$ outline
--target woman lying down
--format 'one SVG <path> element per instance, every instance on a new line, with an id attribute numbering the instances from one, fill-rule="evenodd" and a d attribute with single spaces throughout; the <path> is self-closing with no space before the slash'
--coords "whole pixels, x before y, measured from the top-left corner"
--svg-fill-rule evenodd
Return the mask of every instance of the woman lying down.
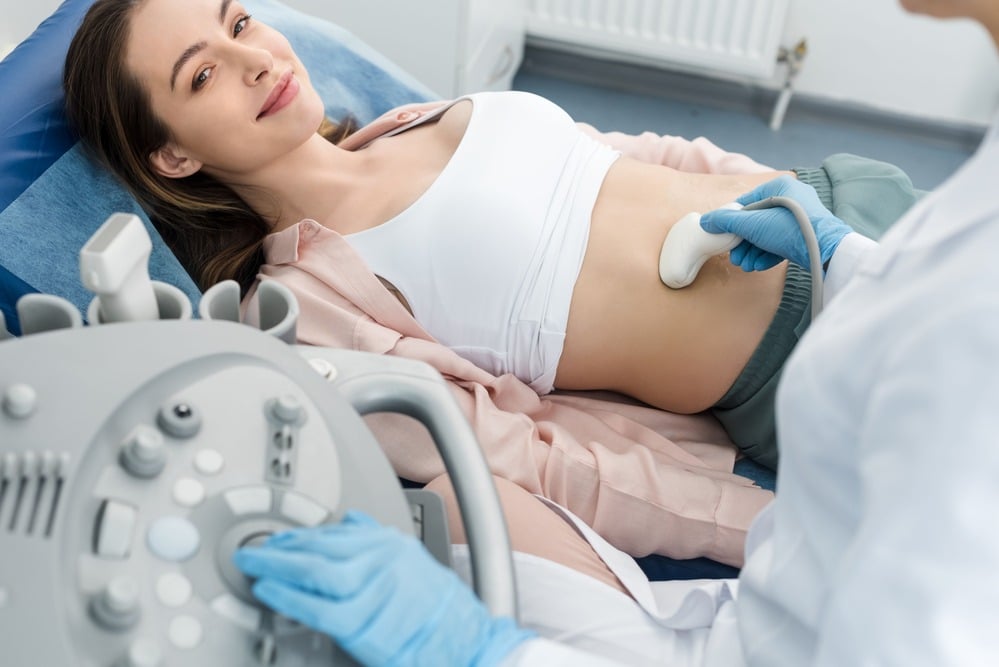
<path id="1" fill-rule="evenodd" d="M 659 252 L 668 230 L 686 213 L 713 209 L 782 174 L 701 140 L 598 133 L 541 96 L 520 92 L 475 93 L 447 103 L 403 107 L 357 132 L 330 123 L 306 70 L 283 35 L 252 18 L 238 1 L 203 0 L 97 0 L 67 54 L 65 84 L 68 115 L 87 145 L 137 196 L 176 255 L 204 289 L 226 278 L 241 282 L 250 303 L 257 280 L 279 280 L 294 292 L 301 306 L 300 342 L 412 357 L 428 362 L 443 374 L 473 425 L 495 474 L 570 509 L 611 543 L 633 555 L 705 556 L 739 566 L 745 529 L 771 494 L 732 472 L 731 439 L 743 453 L 770 467 L 777 463 L 772 414 L 773 391 L 784 360 L 808 322 L 809 276 L 783 262 L 766 271 L 742 272 L 725 257 L 711 258 L 690 287 L 672 291 L 658 279 Z M 850 206 L 842 217 L 874 236 L 908 207 L 914 195 L 904 176 L 882 164 L 840 155 L 796 177 L 813 182 L 832 207 Z M 399 475 L 426 483 L 444 472 L 434 448 L 401 419 L 383 418 L 375 427 Z M 611 390 L 643 404 L 630 405 L 561 394 L 567 390 Z"/>

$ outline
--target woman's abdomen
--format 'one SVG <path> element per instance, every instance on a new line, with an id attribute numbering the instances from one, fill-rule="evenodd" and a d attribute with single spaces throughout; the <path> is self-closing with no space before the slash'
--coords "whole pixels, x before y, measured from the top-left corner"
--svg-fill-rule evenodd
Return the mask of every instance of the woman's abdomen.
<path id="1" fill-rule="evenodd" d="M 663 409 L 685 413 L 707 409 L 726 393 L 758 345 L 780 302 L 785 270 L 784 264 L 764 272 L 745 273 L 721 256 L 707 260 L 694 283 L 678 291 L 667 287 L 659 280 L 658 265 L 661 246 L 669 229 L 680 217 L 692 211 L 704 212 L 725 204 L 778 173 L 731 176 L 689 174 L 621 158 L 609 171 L 594 208 L 586 254 L 574 288 L 564 346 L 555 381 L 556 389 L 614 389 Z"/>

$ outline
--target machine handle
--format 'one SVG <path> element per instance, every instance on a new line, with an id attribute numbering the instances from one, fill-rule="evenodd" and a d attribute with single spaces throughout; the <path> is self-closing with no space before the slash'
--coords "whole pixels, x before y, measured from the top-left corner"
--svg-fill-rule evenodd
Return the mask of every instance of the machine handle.
<path id="1" fill-rule="evenodd" d="M 379 412 L 396 412 L 415 418 L 427 427 L 441 455 L 454 487 L 461 511 L 462 522 L 469 541 L 474 589 L 493 615 L 518 618 L 511 547 L 502 511 L 489 468 L 474 432 L 452 396 L 442 377 L 430 365 L 417 361 L 363 352 L 297 345 L 301 354 L 315 364 L 317 359 L 327 362 L 327 378 L 361 415 Z"/>

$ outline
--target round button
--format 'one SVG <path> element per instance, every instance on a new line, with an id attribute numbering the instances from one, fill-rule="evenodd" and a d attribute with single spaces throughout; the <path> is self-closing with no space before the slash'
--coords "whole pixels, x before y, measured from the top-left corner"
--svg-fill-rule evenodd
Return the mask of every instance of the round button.
<path id="1" fill-rule="evenodd" d="M 275 418 L 286 423 L 295 423 L 299 421 L 303 414 L 303 409 L 301 404 L 298 399 L 291 395 L 285 394 L 273 400 L 271 404 L 271 411 Z"/>
<path id="2" fill-rule="evenodd" d="M 195 647 L 201 642 L 203 631 L 201 623 L 194 617 L 185 615 L 174 618 L 171 622 L 168 629 L 168 635 L 171 642 L 180 649 L 190 649 Z"/>
<path id="3" fill-rule="evenodd" d="M 163 406 L 159 411 L 157 417 L 157 423 L 167 434 L 179 438 L 189 438 L 194 436 L 201 427 L 201 414 L 194 406 L 183 401 L 179 401 Z"/>
<path id="4" fill-rule="evenodd" d="M 110 629 L 119 630 L 131 627 L 138 620 L 139 610 L 139 595 L 138 586 L 133 578 L 126 576 L 118 576 L 111 580 L 106 586 L 92 601 L 90 609 L 95 620 L 102 625 Z"/>
<path id="5" fill-rule="evenodd" d="M 179 517 L 168 516 L 156 520 L 150 527 L 147 534 L 147 543 L 153 554 L 164 560 L 174 562 L 180 562 L 188 559 L 196 553 L 200 544 L 200 535 L 196 527 L 189 520 Z"/>
<path id="6" fill-rule="evenodd" d="M 222 469 L 224 465 L 224 459 L 221 453 L 213 449 L 204 449 L 197 452 L 194 458 L 194 467 L 201 474 L 210 476 L 218 474 Z"/>
<path id="7" fill-rule="evenodd" d="M 18 383 L 9 386 L 4 392 L 2 400 L 3 411 L 9 416 L 16 419 L 22 419 L 31 415 L 37 407 L 37 395 L 35 391 L 31 386 L 22 383 Z"/>
<path id="8" fill-rule="evenodd" d="M 161 575 L 156 582 L 156 594 L 161 603 L 169 607 L 179 607 L 184 605 L 191 598 L 193 590 L 192 584 L 187 578 L 180 574 L 171 572 Z"/>
<path id="9" fill-rule="evenodd" d="M 193 507 L 201 503 L 205 497 L 205 488 L 200 482 L 192 478 L 185 477 L 177 480 L 174 485 L 173 490 L 173 499 L 180 505 L 186 507 Z"/>
<path id="10" fill-rule="evenodd" d="M 151 478 L 159 474 L 165 466 L 167 455 L 162 435 L 157 431 L 148 427 L 140 427 L 125 440 L 121 450 L 120 461 L 123 467 L 135 476 L 146 478 Z"/>
<path id="11" fill-rule="evenodd" d="M 137 639 L 129 647 L 125 660 L 124 667 L 161 667 L 163 658 L 162 652 L 158 645 L 150 640 L 144 639 Z"/>
<path id="12" fill-rule="evenodd" d="M 136 583 L 132 578 L 122 576 L 114 578 L 107 586 L 104 593 L 104 600 L 107 606 L 111 611 L 120 613 L 127 612 L 137 607 L 138 603 L 138 588 Z"/>

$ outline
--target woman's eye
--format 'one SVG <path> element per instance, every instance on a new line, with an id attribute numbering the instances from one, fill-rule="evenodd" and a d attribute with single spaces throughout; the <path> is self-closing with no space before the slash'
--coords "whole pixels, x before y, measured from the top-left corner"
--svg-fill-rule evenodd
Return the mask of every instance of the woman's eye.
<path id="1" fill-rule="evenodd" d="M 211 74 L 211 68 L 206 68 L 199 71 L 196 75 L 193 81 L 192 87 L 194 90 L 198 90 L 206 84 Z"/>
<path id="2" fill-rule="evenodd" d="M 246 27 L 251 18 L 251 15 L 244 15 L 238 19 L 233 29 L 233 37 L 238 36 Z"/>

